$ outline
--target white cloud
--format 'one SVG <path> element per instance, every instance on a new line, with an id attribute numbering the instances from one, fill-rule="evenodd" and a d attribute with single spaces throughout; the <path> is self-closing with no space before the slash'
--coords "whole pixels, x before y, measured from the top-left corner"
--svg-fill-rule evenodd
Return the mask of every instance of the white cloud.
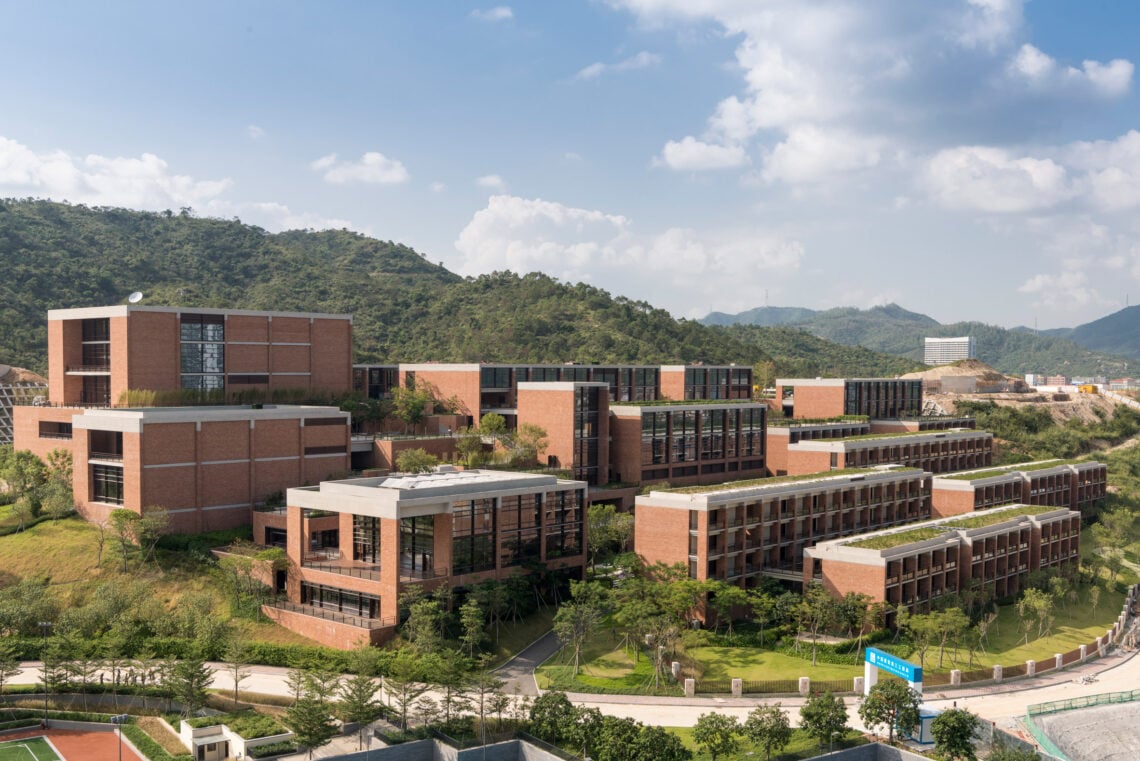
<path id="1" fill-rule="evenodd" d="M 679 141 L 670 141 L 664 146 L 661 157 L 654 160 L 654 165 L 663 165 L 675 170 L 688 171 L 699 171 L 740 167 L 749 163 L 749 159 L 744 149 L 739 146 L 711 144 L 688 136 Z"/>
<path id="2" fill-rule="evenodd" d="M 1104 211 L 1115 211 L 1140 206 L 1140 132 L 1132 129 L 1117 139 L 1074 143 L 1062 150 L 1061 155 L 1076 169 L 1085 172 L 1084 185 L 1092 203 Z"/>
<path id="3" fill-rule="evenodd" d="M 454 243 L 463 260 L 457 270 L 470 275 L 505 269 L 522 274 L 537 270 L 570 281 L 585 281 L 620 290 L 625 295 L 645 299 L 687 315 L 700 302 L 723 305 L 725 296 L 746 275 L 786 273 L 797 269 L 805 253 L 800 242 L 756 229 L 703 232 L 677 227 L 650 234 L 638 234 L 629 218 L 601 211 L 568 206 L 555 202 L 504 195 L 491 196 L 486 207 L 475 214 Z M 631 275 L 652 270 L 654 278 Z"/>
<path id="4" fill-rule="evenodd" d="M 475 182 L 478 187 L 500 191 L 506 188 L 506 184 L 502 177 L 496 174 L 491 174 L 478 177 Z"/>
<path id="5" fill-rule="evenodd" d="M 1029 43 L 1024 43 L 1010 62 L 1008 69 L 1010 76 L 1037 91 L 1055 91 L 1091 94 L 1104 97 L 1118 97 L 1128 93 L 1134 69 L 1132 62 L 1121 59 L 1115 59 L 1106 64 L 1091 60 L 1083 61 L 1080 68 L 1059 65 L 1057 61 Z"/>
<path id="6" fill-rule="evenodd" d="M 326 182 L 337 184 L 355 183 L 382 184 L 397 184 L 405 182 L 410 179 L 410 175 L 402 162 L 389 158 L 378 152 L 367 152 L 357 161 L 339 161 L 336 154 L 327 155 L 311 162 L 310 166 L 314 171 L 322 172 Z"/>
<path id="7" fill-rule="evenodd" d="M 158 210 L 202 205 L 217 197 L 233 185 L 231 179 L 203 180 L 172 173 L 167 163 L 154 154 L 144 153 L 138 157 L 107 157 L 92 153 L 81 159 L 59 150 L 40 154 L 15 140 L 0 137 L 0 197 L 36 196 L 92 205 L 118 206 L 148 210 Z"/>
<path id="8" fill-rule="evenodd" d="M 430 186 L 431 191 L 435 193 L 441 193 L 445 191 L 447 187 L 445 183 L 437 181 L 431 183 Z"/>
<path id="9" fill-rule="evenodd" d="M 591 64 L 578 71 L 574 78 L 580 80 L 594 79 L 609 71 L 614 71 L 618 72 L 645 69 L 659 65 L 663 61 L 660 55 L 645 51 L 641 51 L 635 55 L 612 64 L 597 62 Z"/>
<path id="10" fill-rule="evenodd" d="M 476 9 L 471 11 L 470 16 L 476 20 L 494 22 L 510 20 L 514 17 L 512 8 L 508 6 L 498 6 L 486 9 Z"/>
<path id="11" fill-rule="evenodd" d="M 247 126 L 247 133 L 250 138 L 254 140 L 258 140 L 265 136 L 266 133 L 264 129 L 259 126 L 250 124 L 252 125 Z"/>
<path id="12" fill-rule="evenodd" d="M 983 146 L 965 146 L 941 151 L 926 163 L 924 180 L 929 193 L 946 208 L 1000 213 L 1025 212 L 1051 208 L 1076 194 L 1070 178 L 1063 166 L 1048 158 L 1018 157 L 1003 149 Z"/>
<path id="13" fill-rule="evenodd" d="M 325 229 L 351 229 L 364 233 L 369 232 L 346 219 L 330 217 L 306 212 L 295 212 L 286 205 L 275 202 L 256 202 L 232 207 L 230 215 L 240 216 L 246 223 L 258 225 L 271 231 L 306 229 L 320 230 Z M 213 209 L 215 213 L 224 214 L 223 209 Z"/>
<path id="14" fill-rule="evenodd" d="M 967 0 L 967 7 L 959 22 L 958 41 L 967 47 L 979 47 L 992 50 L 1009 40 L 1023 26 L 1023 0 Z"/>
<path id="15" fill-rule="evenodd" d="M 793 184 L 818 182 L 837 172 L 846 172 L 875 166 L 880 162 L 881 141 L 852 134 L 840 129 L 825 130 L 813 125 L 804 125 L 790 130 L 785 140 L 776 146 L 765 159 L 763 173 L 764 178 L 769 181 L 781 181 Z"/>
<path id="16" fill-rule="evenodd" d="M 563 160 L 568 163 L 577 163 L 582 162 L 583 158 L 579 153 L 573 152 L 568 151 L 563 154 Z"/>
<path id="17" fill-rule="evenodd" d="M 1053 309 L 1070 312 L 1090 304 L 1099 303 L 1103 301 L 1096 289 L 1090 286 L 1085 271 L 1067 270 L 1056 274 L 1041 273 L 1033 276 L 1017 288 L 1019 292 L 1034 296 L 1037 304 Z"/>

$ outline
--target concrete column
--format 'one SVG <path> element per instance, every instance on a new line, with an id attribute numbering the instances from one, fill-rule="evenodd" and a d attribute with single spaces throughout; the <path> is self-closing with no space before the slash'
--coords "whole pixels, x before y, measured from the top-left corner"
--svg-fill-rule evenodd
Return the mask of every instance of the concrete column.
<path id="1" fill-rule="evenodd" d="M 1054 668 L 1058 669 L 1062 668 L 1063 664 L 1063 654 L 1054 654 L 1055 664 Z"/>
<path id="2" fill-rule="evenodd" d="M 731 689 L 733 697 L 742 697 L 742 678 L 735 678 L 731 680 Z"/>
<path id="3" fill-rule="evenodd" d="M 957 669 L 953 669 L 950 673 L 950 682 L 951 686 L 960 686 L 962 682 L 962 674 L 961 670 Z"/>
<path id="4" fill-rule="evenodd" d="M 1000 665 L 995 665 L 993 668 L 993 678 L 995 682 L 1000 683 L 1003 678 L 1003 667 Z"/>
<path id="5" fill-rule="evenodd" d="M 1035 676 L 1036 672 L 1036 661 L 1031 659 L 1026 661 L 1026 672 L 1027 676 Z"/>
<path id="6" fill-rule="evenodd" d="M 1079 649 L 1080 649 L 1080 660 L 1083 661 L 1087 659 L 1088 655 L 1088 645 L 1082 644 Z"/>
<path id="7" fill-rule="evenodd" d="M 671 672 L 674 679 L 680 679 L 681 669 L 681 664 L 674 660 L 671 664 Z"/>
<path id="8" fill-rule="evenodd" d="M 801 695 L 807 696 L 810 692 L 810 685 L 811 681 L 810 677 L 799 677 L 799 691 Z"/>
<path id="9" fill-rule="evenodd" d="M 856 694 L 860 694 L 864 692 L 864 677 L 853 677 L 853 690 Z"/>
<path id="10" fill-rule="evenodd" d="M 686 678 L 684 681 L 684 696 L 690 698 L 695 697 L 695 680 L 691 678 Z"/>

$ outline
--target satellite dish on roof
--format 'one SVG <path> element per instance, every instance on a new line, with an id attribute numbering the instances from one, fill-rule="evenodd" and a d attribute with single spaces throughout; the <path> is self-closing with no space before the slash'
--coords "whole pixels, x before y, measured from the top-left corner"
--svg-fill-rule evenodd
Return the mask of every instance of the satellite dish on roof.
<path id="1" fill-rule="evenodd" d="M 143 298 L 143 293 L 140 291 L 133 291 L 128 297 L 128 303 L 135 304 L 140 302 Z"/>

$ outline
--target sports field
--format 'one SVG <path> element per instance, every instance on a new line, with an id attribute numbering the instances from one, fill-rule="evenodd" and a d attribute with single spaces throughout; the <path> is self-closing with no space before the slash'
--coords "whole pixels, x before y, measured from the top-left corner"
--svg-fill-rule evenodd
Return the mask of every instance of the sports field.
<path id="1" fill-rule="evenodd" d="M 18 739 L 0 743 L 0 761 L 63 761 L 59 755 L 54 751 L 46 739 L 42 737 Z"/>

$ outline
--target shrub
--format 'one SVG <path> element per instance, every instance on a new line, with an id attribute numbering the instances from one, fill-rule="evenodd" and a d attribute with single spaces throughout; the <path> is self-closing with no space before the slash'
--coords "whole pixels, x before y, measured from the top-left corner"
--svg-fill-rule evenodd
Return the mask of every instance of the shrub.
<path id="1" fill-rule="evenodd" d="M 135 724 L 124 724 L 122 727 L 123 733 L 140 752 L 151 761 L 193 761 L 193 757 L 189 753 L 173 756 L 168 752 L 142 729 Z"/>
<path id="2" fill-rule="evenodd" d="M 297 743 L 290 741 L 279 742 L 248 748 L 247 749 L 247 756 L 254 758 L 262 758 L 271 756 L 295 753 L 298 748 Z"/>

